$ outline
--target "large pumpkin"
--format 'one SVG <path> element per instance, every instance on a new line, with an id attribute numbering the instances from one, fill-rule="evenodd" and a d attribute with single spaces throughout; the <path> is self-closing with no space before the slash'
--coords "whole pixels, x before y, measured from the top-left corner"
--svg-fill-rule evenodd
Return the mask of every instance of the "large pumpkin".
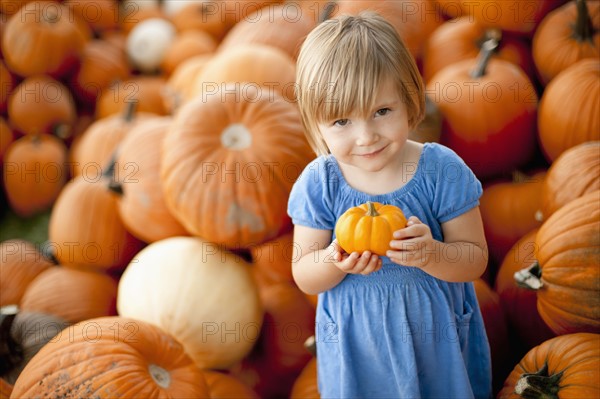
<path id="1" fill-rule="evenodd" d="M 15 384 L 12 395 L 19 398 L 30 397 L 43 397 L 50 394 L 60 397 L 130 397 L 149 398 L 181 397 L 194 398 L 209 397 L 209 392 L 202 372 L 187 355 L 182 345 L 169 335 L 157 327 L 139 320 L 116 317 L 107 317 L 88 320 L 65 329 L 38 352 L 36 356 L 30 361 Z"/>
<path id="2" fill-rule="evenodd" d="M 290 396 L 290 399 L 304 399 L 306 398 L 319 399 L 320 397 L 317 384 L 317 363 L 316 358 L 312 358 L 304 368 L 293 384 Z"/>
<path id="3" fill-rule="evenodd" d="M 179 110 L 164 140 L 161 165 L 161 177 L 167 205 L 174 215 L 190 233 L 228 247 L 243 247 L 260 243 L 273 238 L 289 228 L 291 223 L 286 213 L 288 196 L 295 179 L 314 155 L 310 149 L 304 136 L 297 107 L 278 95 L 270 96 L 255 86 L 225 88 L 204 98 L 197 98 L 186 104 Z"/>
<path id="4" fill-rule="evenodd" d="M 134 318 L 154 324 L 173 335 L 184 346 L 186 351 L 200 367 L 221 369 L 227 368 L 247 355 L 258 338 L 263 316 L 262 306 L 247 263 L 232 253 L 221 251 L 217 245 L 197 238 L 187 237 L 175 237 L 152 243 L 138 254 L 127 267 L 120 280 L 117 301 L 117 308 L 120 315 Z"/>
<path id="5" fill-rule="evenodd" d="M 562 153 L 570 148 L 587 141 L 596 141 L 600 140 L 600 91 L 600 59 L 583 59 L 572 65 L 563 71 L 546 86 L 540 101 L 538 119 L 538 131 L 541 147 L 548 160 L 553 161 Z"/>
<path id="6" fill-rule="evenodd" d="M 491 38 L 483 45 L 479 60 L 471 59 L 458 62 L 444 68 L 429 80 L 427 86 L 428 95 L 438 106 L 443 117 L 441 142 L 456 151 L 480 178 L 507 173 L 529 161 L 535 151 L 535 126 L 537 114 L 537 95 L 530 80 L 520 68 L 509 62 L 498 59 L 490 59 L 493 50 L 499 44 L 495 38 Z"/>
<path id="7" fill-rule="evenodd" d="M 550 217 L 550 215 L 572 200 L 590 192 L 595 191 L 600 189 L 600 141 L 593 141 L 580 144 L 565 151 L 552 163 L 542 184 L 540 217 L 543 219 Z"/>
<path id="8" fill-rule="evenodd" d="M 543 223 L 536 237 L 536 256 L 537 262 L 528 272 L 524 271 L 515 276 L 522 284 L 537 291 L 537 305 L 540 315 L 549 327 L 557 334 L 565 334 L 577 332 L 600 332 L 600 246 L 600 191 L 594 191 L 568 203 L 557 211 Z"/>
<path id="9" fill-rule="evenodd" d="M 541 79 L 542 83 L 546 84 L 565 69 L 581 59 L 588 58 L 598 59 L 600 55 L 600 4 L 596 1 L 575 0 L 571 1 L 547 15 L 541 23 L 533 38 L 532 47 L 533 58 Z"/>
<path id="10" fill-rule="evenodd" d="M 259 399 L 259 397 L 251 388 L 235 377 L 231 375 L 216 371 L 207 370 L 204 372 L 211 399 Z"/>
<path id="11" fill-rule="evenodd" d="M 600 396 L 600 335 L 588 333 L 577 333 L 564 335 L 548 340 L 532 349 L 524 356 L 505 381 L 503 389 L 498 393 L 498 399 L 543 398 L 592 398 Z"/>

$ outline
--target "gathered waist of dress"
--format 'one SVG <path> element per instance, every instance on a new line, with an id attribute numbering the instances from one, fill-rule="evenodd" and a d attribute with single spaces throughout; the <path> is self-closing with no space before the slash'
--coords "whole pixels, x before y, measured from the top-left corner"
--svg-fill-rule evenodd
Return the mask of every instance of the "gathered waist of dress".
<path id="1" fill-rule="evenodd" d="M 379 271 L 367 275 L 355 274 L 348 274 L 344 279 L 344 284 L 355 284 L 376 283 L 387 283 L 402 284 L 410 282 L 421 281 L 421 282 L 428 281 L 437 280 L 436 278 L 415 267 L 404 266 L 389 262 L 385 262 Z"/>

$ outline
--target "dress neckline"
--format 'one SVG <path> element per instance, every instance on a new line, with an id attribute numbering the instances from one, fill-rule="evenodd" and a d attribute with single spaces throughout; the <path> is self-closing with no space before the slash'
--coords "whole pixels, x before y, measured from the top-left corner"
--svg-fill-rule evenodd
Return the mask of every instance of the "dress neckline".
<path id="1" fill-rule="evenodd" d="M 425 153 L 430 147 L 432 143 L 424 143 L 421 153 L 418 160 L 415 172 L 410 179 L 402 187 L 386 193 L 380 194 L 368 194 L 353 187 L 348 183 L 343 174 L 336 159 L 331 154 L 328 158 L 333 166 L 333 168 L 341 184 L 341 188 L 354 196 L 361 198 L 365 201 L 369 200 L 383 203 L 387 202 L 391 198 L 397 197 L 402 195 L 409 191 L 416 182 L 417 178 L 419 178 L 422 172 Z"/>

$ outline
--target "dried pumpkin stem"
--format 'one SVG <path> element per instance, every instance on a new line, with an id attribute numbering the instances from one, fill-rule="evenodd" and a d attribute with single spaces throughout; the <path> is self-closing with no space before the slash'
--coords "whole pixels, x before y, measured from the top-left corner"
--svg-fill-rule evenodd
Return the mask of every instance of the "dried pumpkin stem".
<path id="1" fill-rule="evenodd" d="M 158 386 L 165 389 L 170 387 L 171 383 L 171 377 L 169 372 L 163 368 L 154 364 L 150 364 L 148 367 L 148 370 L 152 378 Z"/>
<path id="2" fill-rule="evenodd" d="M 515 386 L 515 392 L 523 398 L 526 399 L 559 399 L 558 393 L 560 389 L 559 383 L 564 371 L 549 376 L 547 362 L 541 369 L 534 373 L 523 373 Z"/>
<path id="3" fill-rule="evenodd" d="M 486 73 L 486 69 L 493 54 L 499 45 L 501 37 L 501 31 L 497 29 L 491 29 L 486 32 L 487 40 L 482 44 L 475 68 L 470 72 L 470 77 L 475 79 L 483 77 Z"/>
<path id="4" fill-rule="evenodd" d="M 132 101 L 128 101 L 125 110 L 124 109 L 123 120 L 126 122 L 132 122 L 135 116 L 136 111 L 138 103 L 137 99 Z"/>
<path id="5" fill-rule="evenodd" d="M 0 375 L 3 375 L 10 371 L 13 367 L 21 362 L 23 358 L 23 352 L 22 348 L 13 338 L 11 331 L 14 320 L 18 313 L 18 309 L 17 305 L 8 305 L 0 308 Z"/>
<path id="6" fill-rule="evenodd" d="M 576 0 L 577 16 L 576 23 L 574 29 L 574 38 L 579 42 L 588 41 L 593 42 L 593 24 L 589 14 L 588 8 L 585 0 Z"/>
<path id="7" fill-rule="evenodd" d="M 331 18 L 331 16 L 336 6 L 336 2 L 334 1 L 330 1 L 325 4 L 325 5 L 322 12 L 319 17 L 319 22 L 323 22 Z"/>
<path id="8" fill-rule="evenodd" d="M 516 272 L 514 275 L 515 283 L 520 287 L 532 290 L 538 290 L 544 285 L 541 279 L 542 275 L 542 270 L 540 265 L 537 261 L 529 266 Z"/>
<path id="9" fill-rule="evenodd" d="M 367 211 L 366 216 L 370 216 L 372 217 L 379 216 L 379 214 L 375 208 L 374 204 L 372 202 L 368 201 L 366 203 L 367 207 Z"/>

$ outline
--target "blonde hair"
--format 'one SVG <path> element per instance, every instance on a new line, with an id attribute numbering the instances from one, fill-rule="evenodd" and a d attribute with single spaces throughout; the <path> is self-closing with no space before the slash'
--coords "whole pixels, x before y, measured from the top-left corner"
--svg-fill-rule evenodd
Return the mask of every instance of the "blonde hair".
<path id="1" fill-rule="evenodd" d="M 392 25 L 379 15 L 373 12 L 364 12 L 356 16 L 342 16 L 322 22 L 307 37 L 302 46 L 298 57 L 296 81 L 297 98 L 308 141 L 315 152 L 319 155 L 329 154 L 329 150 L 318 128 L 318 123 L 338 119 L 356 113 L 365 118 L 372 110 L 375 95 L 379 84 L 389 77 L 396 83 L 407 110 L 409 126 L 413 128 L 423 119 L 425 108 L 425 101 L 423 81 L 413 58 Z"/>

